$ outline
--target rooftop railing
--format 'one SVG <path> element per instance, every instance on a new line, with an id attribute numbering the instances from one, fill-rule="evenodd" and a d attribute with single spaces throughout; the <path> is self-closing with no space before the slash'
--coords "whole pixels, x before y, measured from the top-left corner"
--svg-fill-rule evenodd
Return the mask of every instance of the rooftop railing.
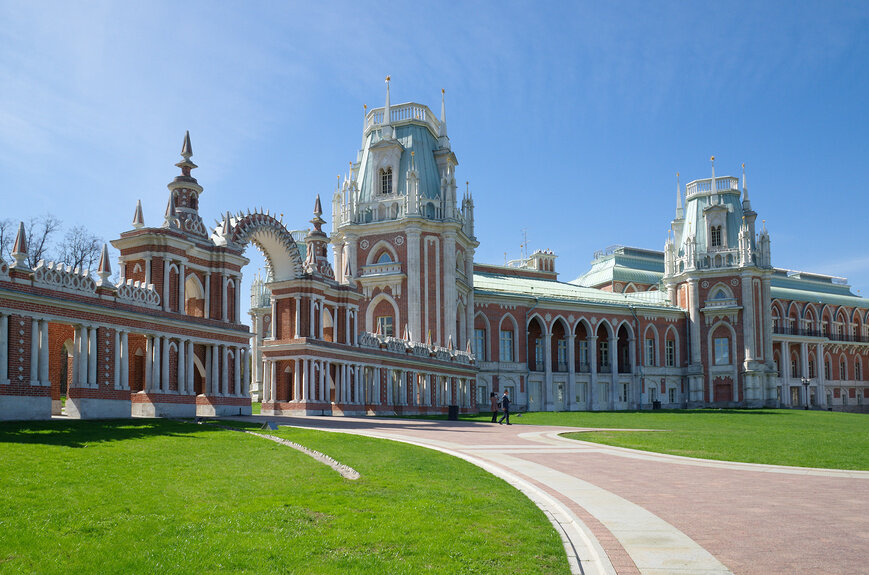
<path id="1" fill-rule="evenodd" d="M 713 190 L 713 178 L 696 180 L 689 183 L 686 188 L 687 192 L 687 197 L 697 194 L 704 193 L 711 193 Z M 738 178 L 729 176 L 723 177 L 716 177 L 714 181 L 714 187 L 716 192 L 720 192 L 739 191 L 739 183 Z"/>
<path id="2" fill-rule="evenodd" d="M 415 103 L 406 103 L 393 106 L 390 106 L 390 124 L 394 125 L 399 123 L 411 121 L 419 121 L 427 124 L 434 134 L 438 134 L 440 125 L 440 121 L 432 111 L 426 106 Z M 375 127 L 384 123 L 384 108 L 376 108 L 367 113 L 365 127 L 366 132 Z"/>

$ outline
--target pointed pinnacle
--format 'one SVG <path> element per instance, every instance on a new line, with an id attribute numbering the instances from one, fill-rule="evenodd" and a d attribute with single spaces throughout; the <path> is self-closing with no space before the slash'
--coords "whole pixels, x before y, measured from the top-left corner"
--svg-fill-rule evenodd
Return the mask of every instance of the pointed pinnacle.
<path id="1" fill-rule="evenodd" d="M 134 216 L 132 224 L 134 229 L 139 229 L 144 227 L 143 211 L 142 210 L 141 200 L 137 200 L 137 204 L 135 209 Z"/>
<path id="2" fill-rule="evenodd" d="M 107 248 L 107 244 L 104 243 L 101 253 L 97 273 L 104 273 L 111 276 L 111 268 L 109 256 Z"/>
<path id="3" fill-rule="evenodd" d="M 181 154 L 185 159 L 189 159 L 193 155 L 191 142 L 190 141 L 189 131 L 190 130 L 186 131 L 181 153 Z"/>
<path id="4" fill-rule="evenodd" d="M 21 221 L 18 230 L 13 247 L 12 252 L 11 252 L 13 256 L 17 254 L 21 255 L 25 255 L 28 253 L 26 236 L 25 229 L 23 221 Z"/>

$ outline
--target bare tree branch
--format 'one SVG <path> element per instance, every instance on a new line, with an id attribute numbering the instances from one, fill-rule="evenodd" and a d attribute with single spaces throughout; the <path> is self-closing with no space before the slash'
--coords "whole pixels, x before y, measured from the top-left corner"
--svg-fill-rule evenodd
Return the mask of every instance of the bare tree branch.
<path id="1" fill-rule="evenodd" d="M 2 219 L 0 222 L 0 260 L 11 260 L 11 251 L 14 241 L 15 228 L 11 219 Z"/>
<path id="2" fill-rule="evenodd" d="M 99 261 L 103 242 L 101 238 L 89 232 L 85 226 L 75 226 L 66 232 L 62 242 L 58 248 L 58 260 L 74 268 L 78 267 L 82 270 L 94 271 Z"/>
<path id="3" fill-rule="evenodd" d="M 45 259 L 50 259 L 51 241 L 53 235 L 61 229 L 62 223 L 60 219 L 48 213 L 44 215 L 31 218 L 26 226 L 26 234 L 28 253 L 28 264 L 31 268 L 35 267 L 40 260 Z"/>

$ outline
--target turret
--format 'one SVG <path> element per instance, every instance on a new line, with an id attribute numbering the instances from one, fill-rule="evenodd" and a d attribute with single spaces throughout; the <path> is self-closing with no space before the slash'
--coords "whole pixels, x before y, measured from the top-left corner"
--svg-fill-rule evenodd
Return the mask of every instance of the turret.
<path id="1" fill-rule="evenodd" d="M 419 214 L 419 178 L 415 163 L 415 152 L 411 150 L 411 162 L 406 174 L 406 201 L 407 205 L 406 212 L 408 216 L 415 216 Z"/>
<path id="2" fill-rule="evenodd" d="M 166 218 L 163 227 L 172 228 L 176 227 L 184 232 L 201 237 L 207 237 L 207 231 L 198 212 L 198 201 L 203 189 L 191 174 L 192 170 L 199 167 L 190 160 L 193 154 L 188 130 L 185 135 L 181 153 L 182 160 L 175 164 L 181 171 L 181 175 L 177 176 L 167 186 L 170 191 L 169 207 L 167 206 Z"/>
<path id="3" fill-rule="evenodd" d="M 314 216 L 310 221 L 314 227 L 305 237 L 306 248 L 307 256 L 305 266 L 307 273 L 318 275 L 334 279 L 334 273 L 328 259 L 327 247 L 329 240 L 326 235 L 322 230 L 322 225 L 326 222 L 321 217 L 322 213 L 322 209 L 319 195 L 317 195 L 314 208 Z"/>
<path id="4" fill-rule="evenodd" d="M 463 228 L 464 234 L 470 238 L 476 237 L 474 235 L 474 204 L 471 192 L 469 190 L 469 182 L 466 180 L 466 189 L 462 204 Z"/>
<path id="5" fill-rule="evenodd" d="M 144 221 L 141 200 L 137 200 L 137 204 L 135 210 L 132 225 L 134 229 L 140 229 L 144 227 Z"/>
<path id="6" fill-rule="evenodd" d="M 27 261 L 29 256 L 28 251 L 26 235 L 23 220 L 19 225 L 18 231 L 16 236 L 11 254 L 15 261 L 10 267 L 21 270 L 28 271 L 30 268 Z"/>
<path id="7" fill-rule="evenodd" d="M 391 123 L 390 91 L 389 86 L 390 80 L 390 76 L 386 75 L 386 100 L 384 108 L 381 132 L 382 138 L 386 140 L 391 140 L 393 137 L 393 129 Z"/>
<path id="8" fill-rule="evenodd" d="M 440 121 L 438 137 L 438 144 L 440 148 L 446 149 L 450 149 L 450 142 L 447 133 L 447 129 L 445 109 L 445 90 L 442 88 L 442 101 Z"/>

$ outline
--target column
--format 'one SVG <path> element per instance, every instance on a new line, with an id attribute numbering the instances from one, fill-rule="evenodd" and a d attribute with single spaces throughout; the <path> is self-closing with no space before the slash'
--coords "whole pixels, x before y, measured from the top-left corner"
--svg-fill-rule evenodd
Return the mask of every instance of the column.
<path id="1" fill-rule="evenodd" d="M 40 351 L 39 370 L 38 374 L 41 385 L 50 386 L 49 371 L 49 323 L 46 319 L 39 322 L 40 328 Z"/>
<path id="2" fill-rule="evenodd" d="M 250 362 L 248 361 L 250 354 L 249 348 L 243 348 L 241 351 L 243 372 L 242 373 L 242 384 L 241 393 L 243 397 L 250 397 Z"/>
<path id="3" fill-rule="evenodd" d="M 177 347 L 178 352 L 177 355 L 177 390 L 179 394 L 187 394 L 187 372 L 186 349 L 187 343 L 184 339 L 179 339 Z"/>
<path id="4" fill-rule="evenodd" d="M 224 274 L 220 274 L 221 280 L 221 318 L 224 322 L 228 321 L 228 303 L 227 299 L 228 291 L 228 276 Z"/>
<path id="5" fill-rule="evenodd" d="M 182 314 L 186 314 L 185 303 L 186 305 L 185 296 L 185 263 L 179 263 L 179 279 L 178 294 L 179 292 L 178 312 Z"/>
<path id="6" fill-rule="evenodd" d="M 310 372 L 310 361 L 306 359 L 299 359 L 296 364 L 301 366 L 301 375 L 302 379 L 301 386 L 301 400 L 306 403 L 309 399 L 309 394 L 311 381 Z"/>
<path id="7" fill-rule="evenodd" d="M 124 331 L 121 335 L 121 389 L 129 389 L 129 355 L 128 332 Z"/>
<path id="8" fill-rule="evenodd" d="M 344 343 L 349 345 L 352 344 L 352 339 L 350 329 L 350 317 L 351 311 L 349 305 L 345 304 L 343 307 L 344 311 L 345 322 L 345 334 Z"/>
<path id="9" fill-rule="evenodd" d="M 40 384 L 39 377 L 39 353 L 40 333 L 38 320 L 32 318 L 31 323 L 31 342 L 30 365 L 30 385 L 35 386 Z"/>
<path id="10" fill-rule="evenodd" d="M 234 277 L 235 293 L 235 305 L 233 322 L 237 324 L 240 323 L 241 294 L 241 276 Z"/>
<path id="11" fill-rule="evenodd" d="M 575 364 L 575 333 L 572 332 L 567 335 L 567 341 L 568 355 L 567 359 L 568 363 L 568 381 L 567 390 L 568 398 L 566 407 L 568 411 L 577 410 L 576 399 L 576 387 Z"/>
<path id="12" fill-rule="evenodd" d="M 550 327 L 546 326 L 543 331 L 544 343 L 544 387 L 543 410 L 548 411 L 553 410 L 554 402 L 552 368 L 552 335 Z"/>
<path id="13" fill-rule="evenodd" d="M 299 402 L 301 395 L 301 376 L 302 360 L 297 358 L 294 362 L 293 379 L 293 402 Z"/>
<path id="14" fill-rule="evenodd" d="M 636 346 L 636 338 L 631 337 L 629 340 L 629 358 L 631 369 L 631 383 L 625 399 L 628 404 L 628 408 L 638 408 L 641 402 L 641 397 L 636 397 L 642 390 L 638 384 L 638 379 L 637 360 L 636 355 L 637 351 Z M 664 402 L 668 401 L 665 396 L 660 399 Z M 656 354 L 661 352 L 656 348 Z M 736 385 L 734 385 L 734 392 L 736 389 Z M 631 405 L 632 401 L 634 405 Z"/>
<path id="15" fill-rule="evenodd" d="M 234 350 L 234 366 L 233 381 L 234 389 L 233 387 L 234 395 L 238 396 L 242 395 L 241 376 L 241 347 L 236 346 Z"/>
<path id="16" fill-rule="evenodd" d="M 329 400 L 326 394 L 327 371 L 329 368 L 329 363 L 326 361 L 319 361 L 320 368 L 319 387 L 319 397 L 322 402 L 328 402 Z"/>
<path id="17" fill-rule="evenodd" d="M 275 402 L 277 401 L 276 395 L 277 373 L 277 363 L 274 361 L 270 361 L 270 365 L 269 370 L 270 374 L 269 379 L 269 391 L 270 401 Z"/>
<path id="18" fill-rule="evenodd" d="M 88 382 L 90 386 L 97 387 L 98 352 L 97 341 L 97 329 L 93 327 L 89 328 L 88 355 Z"/>
<path id="19" fill-rule="evenodd" d="M 309 299 L 309 337 L 313 338 L 316 336 L 315 329 L 316 325 L 315 318 L 315 303 L 314 298 L 312 295 Z"/>
<path id="20" fill-rule="evenodd" d="M 113 384 L 115 389 L 122 389 L 121 378 L 121 339 L 120 330 L 116 329 L 114 331 L 114 379 Z"/>
<path id="21" fill-rule="evenodd" d="M 203 395 L 211 395 L 212 393 L 211 385 L 212 385 L 213 374 L 212 355 L 213 357 L 212 346 L 208 345 L 205 345 L 205 377 L 203 383 Z"/>
<path id="22" fill-rule="evenodd" d="M 152 367 L 151 392 L 162 390 L 161 379 L 160 361 L 161 353 L 161 338 L 154 335 L 152 350 L 153 356 Z"/>
<path id="23" fill-rule="evenodd" d="M 381 400 L 381 387 L 382 383 L 381 376 L 381 367 L 373 367 L 373 384 L 372 403 L 375 405 L 381 405 L 382 401 Z"/>
<path id="24" fill-rule="evenodd" d="M 319 317 L 317 333 L 317 337 L 322 340 L 324 337 L 324 329 L 325 307 L 325 300 L 320 298 L 319 305 Z M 334 331 L 334 325 L 333 328 Z"/>
<path id="25" fill-rule="evenodd" d="M 185 340 L 185 346 L 187 347 L 186 356 L 186 374 L 185 378 L 186 386 L 186 393 L 189 395 L 196 395 L 195 387 L 194 364 L 194 343 L 190 340 Z"/>
<path id="26" fill-rule="evenodd" d="M 221 344 L 220 349 L 222 365 L 221 366 L 221 374 L 219 394 L 222 396 L 229 395 L 229 375 L 228 354 L 229 350 L 227 346 Z M 276 384 L 274 376 L 272 379 L 272 386 Z M 274 368 L 274 362 L 273 364 L 273 370 Z"/>
<path id="27" fill-rule="evenodd" d="M 147 286 L 152 283 L 152 261 L 150 256 L 145 258 L 145 285 Z"/>
<path id="28" fill-rule="evenodd" d="M 301 300 L 300 296 L 295 296 L 295 309 L 294 334 L 294 338 L 298 339 L 301 337 L 300 333 L 301 329 Z"/>
<path id="29" fill-rule="evenodd" d="M 699 326 L 701 321 L 699 309 L 699 293 L 697 280 L 692 280 L 689 282 L 690 296 L 689 317 L 690 335 L 690 342 L 691 364 L 701 364 L 700 330 Z"/>
<path id="30" fill-rule="evenodd" d="M 274 296 L 270 296 L 271 320 L 271 337 L 268 339 L 274 340 L 278 339 L 277 311 L 277 301 Z M 263 331 L 264 329 L 264 322 L 263 324 Z"/>
<path id="31" fill-rule="evenodd" d="M 209 390 L 210 394 L 215 396 L 219 395 L 220 375 L 220 364 L 219 347 L 215 345 L 211 345 L 211 375 L 209 385 Z"/>
<path id="32" fill-rule="evenodd" d="M 211 273 L 209 272 L 204 273 L 205 278 L 204 311 L 204 318 L 211 318 L 210 308 L 211 298 L 211 291 L 210 287 Z"/>
<path id="33" fill-rule="evenodd" d="M 587 338 L 588 345 L 589 373 L 589 384 L 587 392 L 587 409 L 591 411 L 594 410 L 594 403 L 597 392 L 597 368 L 598 352 L 597 343 L 598 337 L 595 335 L 589 335 Z"/>
<path id="34" fill-rule="evenodd" d="M 782 406 L 790 405 L 790 355 L 788 342 L 783 341 L 780 342 L 781 370 L 781 402 Z"/>
<path id="35" fill-rule="evenodd" d="M 456 239 L 455 231 L 447 230 L 444 234 L 443 239 L 444 253 L 443 251 L 444 266 L 443 270 L 444 294 L 444 301 L 443 314 L 445 323 L 444 328 L 444 342 L 449 341 L 449 335 L 453 335 L 453 341 L 458 344 L 456 329 L 456 315 L 457 311 L 456 298 Z"/>
<path id="36" fill-rule="evenodd" d="M 815 361 L 817 372 L 817 405 L 821 407 L 826 407 L 826 401 L 825 378 L 824 364 L 823 343 L 817 343 L 816 346 L 816 363 Z M 0 372 L 0 377 L 2 377 L 2 372 Z"/>
<path id="37" fill-rule="evenodd" d="M 809 378 L 808 361 L 808 345 L 806 342 L 802 342 L 800 346 L 801 370 L 802 377 Z M 809 404 L 809 390 L 804 386 L 800 386 L 803 388 L 805 395 L 803 398 L 804 406 Z"/>
<path id="38" fill-rule="evenodd" d="M 271 384 L 272 370 L 271 368 L 272 362 L 268 360 L 264 360 L 264 366 L 263 387 L 262 391 L 263 397 L 262 399 L 263 403 L 267 403 L 272 402 L 271 394 Z"/>
<path id="39" fill-rule="evenodd" d="M 616 390 L 616 386 L 618 383 L 619 367 L 618 352 L 618 339 L 616 334 L 609 338 L 609 355 L 611 371 L 611 381 L 608 392 L 607 405 L 610 410 L 614 409 L 615 405 Z"/>
<path id="40" fill-rule="evenodd" d="M 161 383 L 160 388 L 163 393 L 168 393 L 170 386 L 169 361 L 170 351 L 170 343 L 169 338 L 165 336 L 161 338 L 161 378 L 160 376 Z"/>
<path id="41" fill-rule="evenodd" d="M 8 328 L 8 315 L 0 313 L 0 384 L 9 384 L 8 369 L 8 351 L 9 347 Z"/>
<path id="42" fill-rule="evenodd" d="M 164 257 L 163 262 L 163 285 L 162 283 L 163 291 L 163 311 L 170 311 L 170 274 L 169 270 L 170 266 L 170 260 Z"/>
<path id="43" fill-rule="evenodd" d="M 741 276 L 742 296 L 742 301 L 743 311 L 742 315 L 744 346 L 744 352 L 746 361 L 753 361 L 757 358 L 755 335 L 755 328 L 756 320 L 754 310 L 754 302 L 752 280 L 750 275 L 747 273 Z"/>
<path id="44" fill-rule="evenodd" d="M 145 355 L 144 382 L 144 392 L 150 392 L 153 385 L 153 346 L 154 344 L 153 337 L 149 335 L 145 335 L 146 349 Z M 78 348 L 76 344 L 76 353 Z"/>
<path id="45" fill-rule="evenodd" d="M 358 308 L 354 307 L 352 317 L 352 343 L 354 346 L 358 346 L 358 335 L 359 331 L 358 326 Z"/>
<path id="46" fill-rule="evenodd" d="M 422 304 L 420 295 L 421 287 L 420 277 L 421 273 L 420 230 L 417 226 L 406 228 L 407 246 L 407 296 L 408 322 L 411 333 L 420 341 L 425 341 L 425 337 L 422 332 L 421 313 Z M 453 320 L 453 327 L 456 321 Z"/>

